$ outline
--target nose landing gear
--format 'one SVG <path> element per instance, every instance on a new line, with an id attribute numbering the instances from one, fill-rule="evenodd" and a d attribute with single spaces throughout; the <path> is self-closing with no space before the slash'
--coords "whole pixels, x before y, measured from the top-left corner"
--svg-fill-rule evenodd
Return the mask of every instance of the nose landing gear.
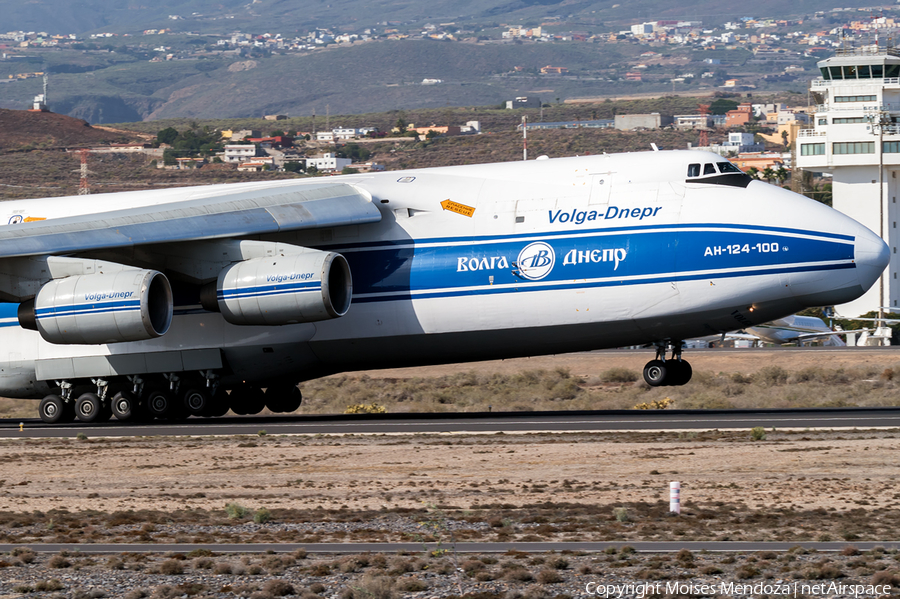
<path id="1" fill-rule="evenodd" d="M 656 359 L 649 362 L 645 365 L 643 372 L 644 379 L 647 384 L 654 387 L 661 386 L 678 386 L 686 384 L 692 378 L 692 368 L 688 362 L 682 359 L 682 351 L 683 345 L 681 341 L 670 342 L 664 341 L 656 344 Z M 671 349 L 672 357 L 666 361 L 666 351 Z"/>

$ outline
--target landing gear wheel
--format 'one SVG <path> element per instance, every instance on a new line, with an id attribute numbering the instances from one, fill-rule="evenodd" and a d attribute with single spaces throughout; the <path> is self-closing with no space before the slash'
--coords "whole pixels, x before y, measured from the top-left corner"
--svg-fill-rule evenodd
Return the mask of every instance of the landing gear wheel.
<path id="1" fill-rule="evenodd" d="M 72 404 L 67 404 L 60 396 L 51 394 L 42 399 L 39 406 L 39 413 L 42 421 L 49 424 L 53 424 L 61 422 L 70 422 L 73 418 L 74 412 L 70 406 Z"/>
<path id="2" fill-rule="evenodd" d="M 292 413 L 299 409 L 302 403 L 302 394 L 299 388 L 293 386 L 282 404 L 282 413 Z"/>
<path id="3" fill-rule="evenodd" d="M 689 382 L 692 377 L 692 367 L 686 360 L 673 360 L 666 363 L 669 371 L 665 385 L 680 386 Z"/>
<path id="4" fill-rule="evenodd" d="M 210 398 L 206 412 L 202 415 L 209 417 L 220 417 L 225 415 L 229 410 L 229 396 L 223 389 L 219 388 Z"/>
<path id="5" fill-rule="evenodd" d="M 115 394 L 111 402 L 111 406 L 112 414 L 120 421 L 130 421 L 137 418 L 137 402 L 132 394 L 127 391 L 122 391 Z"/>
<path id="6" fill-rule="evenodd" d="M 75 411 L 79 420 L 86 423 L 103 421 L 108 419 L 110 414 L 104 407 L 102 401 L 98 395 L 94 393 L 84 393 L 78 399 L 75 405 Z"/>
<path id="7" fill-rule="evenodd" d="M 255 415 L 262 411 L 265 406 L 265 395 L 260 388 L 248 384 L 244 384 L 232 389 L 230 397 L 230 404 L 232 411 L 240 415 Z"/>
<path id="8" fill-rule="evenodd" d="M 148 415 L 152 417 L 161 419 L 168 418 L 174 411 L 174 400 L 167 390 L 156 389 L 149 392 L 144 400 L 144 406 Z"/>
<path id="9" fill-rule="evenodd" d="M 193 387 L 188 387 L 182 394 L 182 405 L 189 415 L 198 416 L 204 415 L 209 408 L 210 404 L 210 398 L 208 394 L 204 389 Z"/>
<path id="10" fill-rule="evenodd" d="M 661 360 L 652 360 L 646 364 L 643 370 L 643 377 L 645 381 L 649 386 L 654 387 L 663 386 L 667 384 L 666 380 L 668 375 L 668 363 L 664 362 Z"/>
<path id="11" fill-rule="evenodd" d="M 267 388 L 265 395 L 267 408 L 274 413 L 290 413 L 295 411 L 300 407 L 302 400 L 302 394 L 296 385 L 278 385 Z"/>

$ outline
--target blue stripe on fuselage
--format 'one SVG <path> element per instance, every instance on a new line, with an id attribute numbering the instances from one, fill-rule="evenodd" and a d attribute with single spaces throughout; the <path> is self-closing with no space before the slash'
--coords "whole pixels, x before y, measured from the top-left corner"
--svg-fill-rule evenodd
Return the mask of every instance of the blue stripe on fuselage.
<path id="1" fill-rule="evenodd" d="M 634 285 L 663 280 L 687 280 L 853 267 L 854 247 L 850 237 L 795 230 L 790 232 L 768 229 L 750 230 L 729 225 L 705 225 L 703 230 L 694 227 L 676 232 L 647 226 L 644 230 L 613 233 L 603 229 L 594 236 L 570 230 L 567 237 L 542 235 L 508 237 L 493 241 L 470 238 L 447 239 L 446 245 L 423 239 L 415 246 L 381 246 L 346 253 L 353 277 L 355 301 L 396 299 L 398 295 L 419 297 L 435 291 L 441 295 L 499 293 L 556 288 L 562 283 L 574 286 Z M 545 246 L 547 257 L 552 256 L 553 264 L 549 271 L 530 278 L 524 275 L 520 259 L 537 261 L 523 249 L 537 245 Z M 496 288 L 475 290 L 487 286 Z"/>

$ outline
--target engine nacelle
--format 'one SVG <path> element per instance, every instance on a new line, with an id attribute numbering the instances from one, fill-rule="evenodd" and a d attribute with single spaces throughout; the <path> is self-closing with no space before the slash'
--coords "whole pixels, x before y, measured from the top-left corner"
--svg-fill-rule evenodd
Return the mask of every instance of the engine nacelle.
<path id="1" fill-rule="evenodd" d="M 331 252 L 309 250 L 301 253 L 267 258 L 255 258 L 235 263 L 223 269 L 216 282 L 206 285 L 201 292 L 201 304 L 206 310 L 221 312 L 227 322 L 238 325 L 281 325 L 319 321 L 342 316 L 349 310 L 352 294 L 352 283 L 349 265 L 342 255 Z"/>
<path id="2" fill-rule="evenodd" d="M 34 299 L 20 304 L 18 311 L 19 324 L 24 328 L 38 331 L 47 342 L 58 344 L 100 344 L 144 340 L 159 337 L 166 333 L 171 323 L 173 314 L 173 297 L 171 287 L 166 277 L 158 271 L 134 269 L 111 273 L 67 277 L 51 281 L 43 286 Z"/>

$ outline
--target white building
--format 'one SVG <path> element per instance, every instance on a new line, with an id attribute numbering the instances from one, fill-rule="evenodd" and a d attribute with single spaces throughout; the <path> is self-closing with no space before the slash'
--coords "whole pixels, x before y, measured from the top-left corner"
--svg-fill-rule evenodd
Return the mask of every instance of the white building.
<path id="1" fill-rule="evenodd" d="M 641 36 L 653 33 L 655 24 L 656 23 L 648 22 L 647 23 L 637 24 L 631 26 L 631 33 L 636 36 Z"/>
<path id="2" fill-rule="evenodd" d="M 331 172 L 340 171 L 345 167 L 351 165 L 352 161 L 351 159 L 339 158 L 333 153 L 325 153 L 322 157 L 308 158 L 307 157 L 306 164 L 307 169 L 314 165 L 319 172 Z"/>
<path id="3" fill-rule="evenodd" d="M 223 162 L 230 163 L 239 163 L 255 158 L 257 149 L 255 145 L 250 145 L 243 144 L 239 145 L 225 145 Z"/>
<path id="4" fill-rule="evenodd" d="M 799 131 L 797 166 L 804 170 L 831 173 L 833 177 L 833 206 L 882 236 L 891 249 L 891 261 L 880 282 L 862 297 L 838 309 L 841 314 L 854 316 L 886 306 L 900 308 L 900 256 L 897 252 L 900 245 L 900 231 L 897 227 L 900 216 L 897 199 L 900 194 L 900 127 L 895 123 L 900 116 L 900 52 L 891 48 L 869 46 L 838 50 L 836 55 L 817 63 L 823 76 L 811 83 L 811 90 L 818 105 L 814 118 L 814 128 Z"/>
<path id="5" fill-rule="evenodd" d="M 316 141 L 321 141 L 332 142 L 335 140 L 334 131 L 320 131 L 316 133 Z"/>
<path id="6" fill-rule="evenodd" d="M 353 139 L 359 136 L 359 130 L 355 128 L 340 128 L 334 128 L 332 132 L 333 134 L 333 139 L 338 140 L 346 140 Z"/>

